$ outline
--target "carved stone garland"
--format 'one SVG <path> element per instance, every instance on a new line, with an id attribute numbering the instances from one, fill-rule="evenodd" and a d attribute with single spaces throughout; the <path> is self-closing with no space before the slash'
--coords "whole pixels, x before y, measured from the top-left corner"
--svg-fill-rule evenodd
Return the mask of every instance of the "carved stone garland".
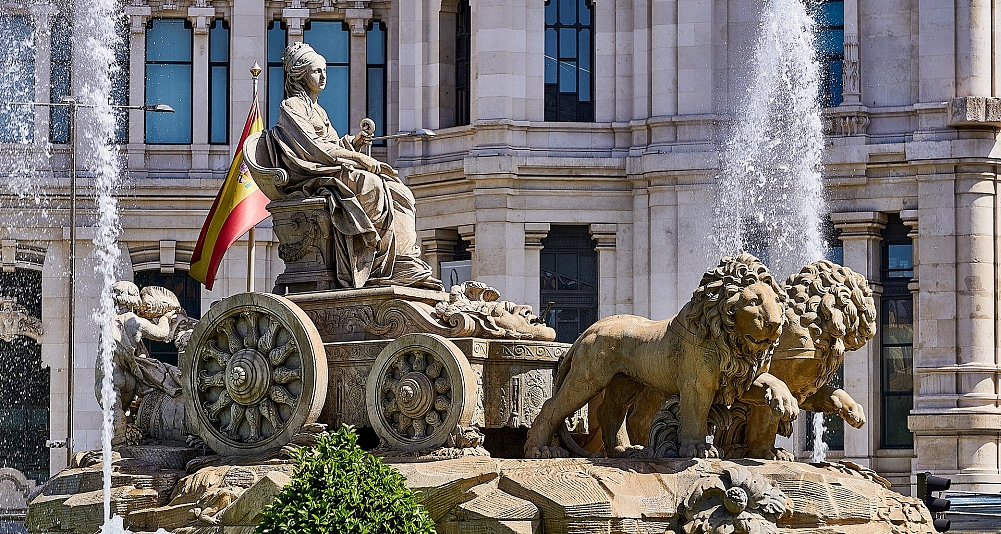
<path id="1" fill-rule="evenodd" d="M 252 454 L 285 445 L 306 424 L 315 422 L 325 401 L 327 382 L 326 356 L 319 335 L 303 311 L 283 297 L 260 293 L 246 293 L 232 296 L 214 305 L 196 327 L 181 362 L 186 409 L 203 440 L 219 454 Z"/>
<path id="2" fill-rule="evenodd" d="M 470 426 L 476 404 L 476 376 L 460 349 L 444 337 L 432 334 L 407 334 L 389 344 L 379 355 L 373 365 L 367 385 L 367 404 L 369 419 L 376 433 L 395 450 L 412 451 L 441 446 L 458 426 Z"/>

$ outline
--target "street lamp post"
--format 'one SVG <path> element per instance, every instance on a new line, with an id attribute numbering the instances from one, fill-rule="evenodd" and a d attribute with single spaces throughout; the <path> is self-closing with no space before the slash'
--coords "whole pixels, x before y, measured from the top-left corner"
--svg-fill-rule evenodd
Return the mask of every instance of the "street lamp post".
<path id="1" fill-rule="evenodd" d="M 67 449 L 67 465 L 71 462 L 73 453 L 73 392 L 74 366 L 75 322 L 76 227 L 77 189 L 77 166 L 76 113 L 79 108 L 95 108 L 94 104 L 80 104 L 74 96 L 62 96 L 59 102 L 18 102 L 0 103 L 0 105 L 17 105 L 50 107 L 67 107 L 69 111 L 68 116 L 68 142 L 70 146 L 70 223 L 68 260 L 69 264 L 68 327 L 68 363 L 67 378 L 69 390 L 67 396 L 67 436 L 65 445 Z M 113 109 L 141 110 L 149 112 L 174 112 L 173 108 L 165 103 L 138 106 L 130 105 L 110 105 Z"/>

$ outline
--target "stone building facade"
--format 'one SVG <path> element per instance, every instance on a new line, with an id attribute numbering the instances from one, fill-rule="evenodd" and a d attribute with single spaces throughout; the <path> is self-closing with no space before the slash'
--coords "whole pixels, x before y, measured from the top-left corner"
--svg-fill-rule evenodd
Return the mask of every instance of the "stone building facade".
<path id="1" fill-rule="evenodd" d="M 260 102 L 271 111 L 280 97 L 280 50 L 287 43 L 305 39 L 327 56 L 330 81 L 322 101 L 337 128 L 355 131 L 362 117 L 377 117 L 383 134 L 431 128 L 434 138 L 402 138 L 374 148 L 372 154 L 395 163 L 418 198 L 418 224 L 426 259 L 437 268 L 467 265 L 472 277 L 499 288 L 505 298 L 543 308 L 565 340 L 599 317 L 623 312 L 665 319 L 682 307 L 711 259 L 712 189 L 725 122 L 743 96 L 761 2 L 754 0 L 540 0 L 536 2 L 423 0 L 417 2 L 309 0 L 136 0 L 127 3 L 121 24 L 128 84 L 118 103 L 169 103 L 180 112 L 170 117 L 131 111 L 121 126 L 121 151 L 129 169 L 121 195 L 123 278 L 175 287 L 195 313 L 247 286 L 247 237 L 226 254 L 213 292 L 189 283 L 184 276 L 205 215 L 229 165 L 254 95 L 249 67 L 261 64 Z M 881 333 L 862 351 L 846 356 L 844 388 L 864 405 L 870 421 L 862 430 L 845 428 L 832 455 L 870 466 L 906 492 L 922 470 L 952 477 L 955 488 L 1001 490 L 998 306 L 1001 216 L 997 193 L 1000 115 L 996 0 L 831 0 L 819 4 L 827 143 L 825 173 L 832 243 L 844 264 L 868 276 L 877 294 Z M 93 203 L 82 193 L 77 225 L 75 316 L 69 319 L 68 145 L 59 137 L 59 116 L 39 106 L 22 137 L 5 132 L 3 154 L 27 153 L 50 204 L 45 215 L 25 204 L 1 230 L 4 271 L 33 273 L 44 334 L 38 337 L 36 361 L 49 369 L 48 425 L 35 430 L 50 442 L 49 474 L 66 465 L 68 451 L 99 446 L 99 411 L 92 392 L 97 341 L 89 316 L 96 303 L 92 245 Z M 54 0 L 2 7 L 4 24 L 23 25 L 34 44 L 26 97 L 45 102 L 60 95 L 49 89 L 67 63 L 57 37 L 64 8 Z M 267 220 L 256 229 L 256 289 L 268 289 L 283 267 Z M 785 446 L 808 456 L 805 423 Z"/>

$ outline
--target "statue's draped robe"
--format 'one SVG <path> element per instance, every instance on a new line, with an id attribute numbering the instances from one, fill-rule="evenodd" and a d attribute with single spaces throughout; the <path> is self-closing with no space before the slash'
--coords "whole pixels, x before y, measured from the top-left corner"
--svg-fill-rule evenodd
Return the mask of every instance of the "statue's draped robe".
<path id="1" fill-rule="evenodd" d="M 304 97 L 294 96 L 281 102 L 278 123 L 270 132 L 276 151 L 274 163 L 288 171 L 289 183 L 282 188 L 283 193 L 290 196 L 326 197 L 335 233 L 336 278 L 341 287 L 358 288 L 368 285 L 393 284 L 441 289 L 441 283 L 432 277 L 430 266 L 420 259 L 415 220 L 415 200 L 411 191 L 395 176 L 375 174 L 361 169 L 355 161 L 334 156 L 340 149 L 354 150 L 332 127 L 323 108 Z"/>

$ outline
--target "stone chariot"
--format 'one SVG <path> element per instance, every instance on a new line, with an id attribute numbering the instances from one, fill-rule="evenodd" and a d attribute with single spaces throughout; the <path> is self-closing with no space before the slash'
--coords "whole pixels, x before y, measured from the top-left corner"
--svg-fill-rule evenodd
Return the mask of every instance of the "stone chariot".
<path id="1" fill-rule="evenodd" d="M 551 341 L 556 335 L 525 307 L 497 300 L 496 290 L 474 282 L 452 288 L 452 293 L 397 285 L 331 290 L 335 277 L 325 235 L 330 232 L 327 201 L 322 198 L 286 198 L 275 188 L 288 181 L 284 169 L 265 166 L 270 157 L 267 136 L 254 135 L 245 144 L 246 161 L 261 190 L 273 200 L 268 206 L 280 241 L 279 252 L 287 268 L 277 279 L 276 291 L 288 294 L 240 293 L 215 303 L 198 323 L 180 360 L 187 420 L 210 448 L 223 455 L 257 454 L 286 445 L 312 423 L 371 427 L 388 448 L 403 451 L 478 445 L 482 436 L 476 429 L 529 428 L 544 401 L 552 395 L 554 369 L 569 345 Z"/>

